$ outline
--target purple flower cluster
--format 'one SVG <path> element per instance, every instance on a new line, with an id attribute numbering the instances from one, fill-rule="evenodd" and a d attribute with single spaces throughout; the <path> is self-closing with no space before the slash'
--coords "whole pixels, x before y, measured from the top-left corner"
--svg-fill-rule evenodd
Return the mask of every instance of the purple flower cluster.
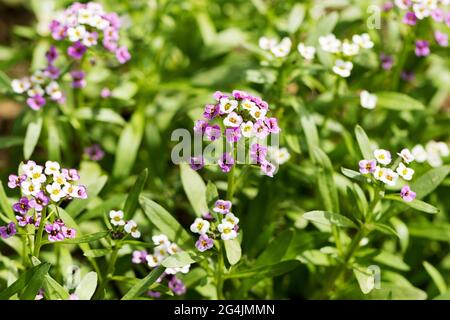
<path id="1" fill-rule="evenodd" d="M 17 232 L 16 230 L 16 226 L 14 222 L 10 222 L 5 226 L 0 226 L 0 235 L 3 239 L 7 239 L 8 238 L 15 235 Z"/>
<path id="2" fill-rule="evenodd" d="M 218 91 L 214 93 L 215 104 L 205 104 L 203 115 L 204 119 L 197 120 L 194 125 L 194 132 L 201 135 L 209 141 L 214 141 L 224 137 L 227 142 L 232 144 L 236 143 L 242 139 L 257 139 L 262 140 L 267 138 L 271 134 L 276 134 L 280 132 L 277 118 L 267 116 L 269 109 L 268 103 L 260 98 L 252 95 L 243 91 L 234 90 L 231 95 Z M 236 163 L 236 160 L 231 153 L 227 152 L 219 157 L 217 163 L 223 172 L 229 172 Z M 255 162 L 259 165 L 263 173 L 269 176 L 273 176 L 274 167 L 264 156 Z M 201 169 L 204 165 L 204 159 L 199 156 L 191 159 L 191 167 L 195 170 Z"/>
<path id="3" fill-rule="evenodd" d="M 65 224 L 61 219 L 57 219 L 52 223 L 47 223 L 45 226 L 45 230 L 48 234 L 48 239 L 52 242 L 61 241 L 65 239 L 70 239 L 75 238 L 76 232 L 76 230 L 72 228 L 68 228 Z"/>

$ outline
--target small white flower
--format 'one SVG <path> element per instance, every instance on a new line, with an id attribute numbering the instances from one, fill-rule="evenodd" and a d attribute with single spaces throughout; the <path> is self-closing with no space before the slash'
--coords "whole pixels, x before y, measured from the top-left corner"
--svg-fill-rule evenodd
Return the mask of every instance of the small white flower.
<path id="1" fill-rule="evenodd" d="M 27 92 L 27 95 L 31 97 L 33 97 L 37 95 L 43 96 L 45 92 L 39 85 L 34 85 L 34 86 L 30 88 Z"/>
<path id="2" fill-rule="evenodd" d="M 253 109 L 253 108 L 257 106 L 256 105 L 255 103 L 247 99 L 244 99 L 241 103 L 241 105 L 244 110 L 248 110 L 249 111 Z"/>
<path id="3" fill-rule="evenodd" d="M 334 73 L 338 74 L 340 76 L 345 78 L 350 76 L 353 66 L 352 62 L 346 61 L 339 59 L 337 59 L 332 69 Z"/>
<path id="4" fill-rule="evenodd" d="M 177 244 L 173 243 L 171 243 L 167 248 L 167 252 L 171 255 L 176 253 L 180 251 L 180 249 Z"/>
<path id="5" fill-rule="evenodd" d="M 422 3 L 418 3 L 413 5 L 413 9 L 414 13 L 417 18 L 417 19 L 421 20 L 429 16 L 430 16 L 431 12 L 428 6 Z"/>
<path id="6" fill-rule="evenodd" d="M 136 228 L 138 227 L 136 222 L 132 220 L 130 220 L 125 224 L 124 228 L 125 232 L 129 233 L 134 238 L 139 238 L 141 235 L 140 231 Z"/>
<path id="7" fill-rule="evenodd" d="M 52 81 L 47 85 L 45 90 L 47 94 L 51 97 L 52 100 L 58 100 L 62 98 L 63 94 L 58 83 L 54 81 Z"/>
<path id="8" fill-rule="evenodd" d="M 62 188 L 58 183 L 55 182 L 50 185 L 49 183 L 46 187 L 46 191 L 49 193 L 50 197 L 54 202 L 58 202 L 67 195 Z"/>
<path id="9" fill-rule="evenodd" d="M 26 162 L 28 163 L 22 165 L 22 169 L 25 174 L 26 174 L 28 178 L 29 176 L 31 179 L 32 173 L 34 169 L 37 165 L 34 161 L 32 161 L 30 160 Z"/>
<path id="10" fill-rule="evenodd" d="M 402 149 L 400 153 L 397 153 L 403 160 L 405 162 L 408 164 L 414 161 L 414 157 L 412 153 L 411 153 L 409 149 L 405 148 L 403 149 Z"/>
<path id="11" fill-rule="evenodd" d="M 237 237 L 237 234 L 235 230 L 234 229 L 234 225 L 229 222 L 224 222 L 220 224 L 217 226 L 219 232 L 221 232 L 221 239 L 224 240 L 229 240 L 233 239 Z"/>
<path id="12" fill-rule="evenodd" d="M 284 57 L 288 55 L 291 49 L 292 43 L 290 39 L 286 37 L 282 39 L 282 41 L 275 46 L 271 48 L 271 52 L 277 57 Z"/>
<path id="13" fill-rule="evenodd" d="M 268 148 L 268 152 L 270 157 L 275 163 L 279 165 L 283 164 L 289 160 L 290 158 L 290 154 L 286 148 L 280 148 L 273 146 L 269 146 Z"/>
<path id="14" fill-rule="evenodd" d="M 311 60 L 313 60 L 316 52 L 316 49 L 312 46 L 306 46 L 305 44 L 301 43 L 299 43 L 297 47 L 298 51 L 303 58 L 310 61 Z"/>
<path id="15" fill-rule="evenodd" d="M 264 50 L 269 50 L 273 48 L 277 43 L 277 41 L 275 38 L 261 37 L 259 40 L 259 47 Z"/>
<path id="16" fill-rule="evenodd" d="M 358 54 L 360 48 L 358 44 L 352 43 L 346 40 L 345 42 L 344 40 L 342 47 L 342 51 L 345 56 L 354 56 Z"/>
<path id="17" fill-rule="evenodd" d="M 239 222 L 239 218 L 237 218 L 232 212 L 226 214 L 224 219 L 222 219 L 222 223 L 224 223 L 228 222 L 232 224 L 234 226 L 238 224 Z"/>
<path id="18" fill-rule="evenodd" d="M 78 22 L 81 24 L 88 24 L 91 20 L 93 16 L 93 14 L 91 10 L 81 8 L 81 9 L 78 10 Z"/>
<path id="19" fill-rule="evenodd" d="M 86 46 L 87 47 L 95 46 L 97 43 L 97 39 L 94 34 L 95 33 L 91 33 L 87 32 L 83 39 L 82 44 Z"/>
<path id="20" fill-rule="evenodd" d="M 268 111 L 264 109 L 260 109 L 260 108 L 256 106 L 251 110 L 250 111 L 250 115 L 256 120 L 264 119 L 267 112 Z"/>
<path id="21" fill-rule="evenodd" d="M 156 255 L 163 258 L 168 256 L 169 254 L 168 250 L 170 243 L 169 244 L 165 244 L 159 245 L 154 248 L 154 255 Z"/>
<path id="22" fill-rule="evenodd" d="M 180 272 L 184 274 L 188 273 L 190 268 L 190 264 L 188 264 L 182 267 L 172 268 L 166 268 L 165 273 L 168 274 L 172 274 L 170 275 L 176 274 Z"/>
<path id="23" fill-rule="evenodd" d="M 412 148 L 411 152 L 416 162 L 422 163 L 426 161 L 428 157 L 428 155 L 426 151 L 422 145 L 416 145 L 416 146 Z"/>
<path id="24" fill-rule="evenodd" d="M 31 178 L 33 184 L 39 184 L 39 185 L 45 182 L 47 178 L 43 173 L 43 167 L 41 166 L 35 166 L 31 172 L 30 178 Z"/>
<path id="25" fill-rule="evenodd" d="M 77 25 L 79 26 L 68 28 L 67 33 L 68 37 L 71 42 L 75 42 L 83 39 L 86 33 L 86 29 L 85 26 L 81 25 Z"/>
<path id="26" fill-rule="evenodd" d="M 25 92 L 31 87 L 31 83 L 28 78 L 23 78 L 21 79 L 16 79 L 12 80 L 11 84 L 12 88 L 15 93 L 21 94 Z"/>
<path id="27" fill-rule="evenodd" d="M 200 218 L 196 218 L 194 222 L 190 227 L 191 232 L 195 233 L 204 234 L 208 231 L 210 227 L 210 223 L 206 220 Z"/>
<path id="28" fill-rule="evenodd" d="M 398 174 L 393 171 L 393 170 L 386 168 L 383 176 L 381 179 L 381 181 L 390 186 L 395 186 L 396 182 L 398 178 Z"/>
<path id="29" fill-rule="evenodd" d="M 65 185 L 67 182 L 66 177 L 61 173 L 57 173 L 53 175 L 53 182 L 55 182 L 61 185 Z"/>
<path id="30" fill-rule="evenodd" d="M 443 165 L 443 162 L 441 157 L 437 154 L 429 154 L 427 160 L 430 166 L 435 167 L 439 167 Z"/>
<path id="31" fill-rule="evenodd" d="M 378 163 L 385 165 L 388 165 L 391 161 L 391 155 L 389 151 L 382 149 L 376 149 L 374 152 L 374 156 Z"/>
<path id="32" fill-rule="evenodd" d="M 228 127 L 239 127 L 243 120 L 241 116 L 234 112 L 231 112 L 223 121 L 224 125 Z"/>
<path id="33" fill-rule="evenodd" d="M 223 113 L 229 114 L 230 113 L 235 109 L 238 107 L 238 101 L 227 98 L 221 98 L 219 102 L 220 111 Z"/>
<path id="34" fill-rule="evenodd" d="M 63 190 L 66 194 L 67 195 L 72 198 L 77 198 L 78 196 L 78 186 L 70 184 L 71 183 L 65 183 L 63 187 Z"/>
<path id="35" fill-rule="evenodd" d="M 411 180 L 414 173 L 414 170 L 405 166 L 403 163 L 400 163 L 396 171 L 403 179 L 408 181 Z"/>
<path id="36" fill-rule="evenodd" d="M 155 245 L 169 245 L 170 243 L 170 242 L 167 236 L 163 234 L 159 234 L 161 235 L 156 235 L 152 236 L 152 240 Z"/>
<path id="37" fill-rule="evenodd" d="M 46 77 L 45 73 L 41 70 L 36 70 L 31 77 L 31 82 L 34 84 L 43 84 L 45 81 Z"/>
<path id="38" fill-rule="evenodd" d="M 378 98 L 377 97 L 375 94 L 372 94 L 367 91 L 368 90 L 362 90 L 360 94 L 360 103 L 363 108 L 369 109 L 373 109 L 376 107 Z"/>
<path id="39" fill-rule="evenodd" d="M 102 18 L 101 16 L 97 15 L 91 19 L 91 25 L 100 30 L 103 30 L 107 28 L 110 24 L 108 20 Z"/>
<path id="40" fill-rule="evenodd" d="M 385 173 L 387 169 L 385 168 L 379 167 L 381 166 L 376 166 L 375 171 L 373 173 L 374 178 L 377 180 L 381 181 L 385 175 Z"/>
<path id="41" fill-rule="evenodd" d="M 339 39 L 338 40 L 334 34 L 330 34 L 328 35 L 319 37 L 319 43 L 323 51 L 331 53 L 339 53 L 341 49 L 341 42 Z"/>
<path id="42" fill-rule="evenodd" d="M 254 124 L 250 121 L 245 122 L 240 125 L 241 132 L 244 137 L 249 138 L 253 136 L 253 128 Z"/>
<path id="43" fill-rule="evenodd" d="M 162 262 L 163 258 L 163 257 L 156 255 L 148 254 L 146 257 L 146 259 L 148 266 L 152 268 L 157 266 Z"/>
<path id="44" fill-rule="evenodd" d="M 49 175 L 53 175 L 61 173 L 60 172 L 60 164 L 57 162 L 50 161 L 46 161 L 45 166 L 45 174 Z"/>
<path id="45" fill-rule="evenodd" d="M 397 7 L 403 10 L 408 9 L 410 1 L 408 0 L 395 0 L 395 3 Z"/>
<path id="46" fill-rule="evenodd" d="M 124 215 L 123 211 L 119 210 L 118 211 L 112 210 L 109 213 L 110 221 L 112 225 L 117 226 L 121 226 L 125 225 L 125 221 L 123 219 Z"/>
<path id="47" fill-rule="evenodd" d="M 429 142 L 428 142 L 425 148 L 430 153 L 436 153 L 440 155 L 442 157 L 447 157 L 449 154 L 449 149 L 447 144 L 443 142 L 437 142 L 433 140 Z"/>
<path id="48" fill-rule="evenodd" d="M 37 183 L 33 183 L 30 181 L 24 181 L 21 185 L 21 189 L 23 194 L 29 196 L 36 196 L 39 191 L 41 191 L 41 184 Z"/>
<path id="49" fill-rule="evenodd" d="M 352 38 L 353 43 L 354 43 L 361 47 L 361 48 L 368 49 L 372 48 L 374 45 L 374 43 L 372 42 L 368 33 L 364 33 L 360 35 L 354 35 Z"/>

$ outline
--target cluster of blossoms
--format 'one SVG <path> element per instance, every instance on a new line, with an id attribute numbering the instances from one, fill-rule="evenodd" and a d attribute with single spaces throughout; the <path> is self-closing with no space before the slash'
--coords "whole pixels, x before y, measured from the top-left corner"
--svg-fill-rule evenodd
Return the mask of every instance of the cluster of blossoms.
<path id="1" fill-rule="evenodd" d="M 237 238 L 237 233 L 239 229 L 239 219 L 231 212 L 232 202 L 225 200 L 216 200 L 213 210 L 216 214 L 224 215 L 220 222 L 215 223 L 215 218 L 210 213 L 204 214 L 202 218 L 196 218 L 192 225 L 191 224 L 190 229 L 193 233 L 197 233 L 200 235 L 198 240 L 195 245 L 200 252 L 203 252 L 212 248 L 214 243 L 214 239 L 219 239 L 219 235 L 222 240 L 229 240 Z"/>
<path id="2" fill-rule="evenodd" d="M 427 161 L 431 167 L 437 167 L 442 166 L 443 162 L 442 157 L 446 157 L 450 154 L 448 145 L 443 142 L 439 142 L 432 140 L 425 145 L 425 147 L 419 144 L 413 147 L 411 151 L 416 161 L 420 163 Z"/>
<path id="3" fill-rule="evenodd" d="M 319 37 L 319 44 L 322 50 L 329 53 L 334 54 L 336 57 L 335 63 L 332 69 L 334 73 L 342 77 L 349 77 L 353 68 L 353 64 L 350 60 L 355 56 L 359 54 L 361 50 L 366 49 L 371 49 L 374 45 L 367 33 L 364 33 L 360 35 L 353 35 L 352 41 L 346 39 L 342 41 L 336 38 L 335 34 L 330 34 L 325 36 Z"/>
<path id="4" fill-rule="evenodd" d="M 114 236 L 120 238 L 123 236 L 124 232 L 130 235 L 134 238 L 138 238 L 141 236 L 141 232 L 138 230 L 138 226 L 136 222 L 132 220 L 124 221 L 124 213 L 120 210 L 117 211 L 113 210 L 109 211 L 110 222 L 114 229 L 113 232 Z"/>
<path id="5" fill-rule="evenodd" d="M 381 149 L 376 149 L 373 154 L 375 159 L 366 159 L 359 161 L 359 171 L 363 174 L 370 174 L 378 181 L 380 181 L 385 184 L 392 187 L 396 185 L 398 178 L 400 177 L 406 181 L 411 181 L 415 171 L 411 168 L 406 165 L 408 165 L 415 160 L 413 155 L 408 148 L 403 148 L 400 153 L 397 153 L 401 160 L 396 169 L 387 167 L 392 161 L 391 153 L 387 150 Z M 405 185 L 401 190 L 400 194 L 403 199 L 408 202 L 415 200 L 416 193 L 410 189 L 409 185 Z"/>
<path id="6" fill-rule="evenodd" d="M 268 103 L 258 97 L 254 96 L 242 91 L 234 90 L 231 95 L 225 94 L 219 91 L 214 94 L 215 104 L 209 104 L 205 106 L 203 116 L 205 120 L 201 119 L 196 121 L 194 127 L 194 132 L 201 135 L 210 141 L 214 141 L 224 136 L 227 142 L 232 144 L 236 143 L 241 139 L 251 139 L 250 156 L 253 162 L 260 166 L 262 173 L 272 177 L 275 171 L 275 166 L 266 159 L 267 152 L 267 148 L 260 144 L 255 142 L 255 140 L 264 140 L 271 134 L 276 134 L 280 132 L 277 118 L 273 117 L 268 117 L 269 107 Z M 230 153 L 226 152 L 218 159 L 218 164 L 223 172 L 229 172 L 235 164 L 235 159 Z M 196 170 L 201 169 L 204 165 L 203 158 L 191 158 L 191 167 Z"/>
<path id="7" fill-rule="evenodd" d="M 117 13 L 113 12 L 109 13 L 105 12 L 101 4 L 91 2 L 84 4 L 76 2 L 62 12 L 51 22 L 50 27 L 52 38 L 58 41 L 68 40 L 71 44 L 67 50 L 67 54 L 71 57 L 77 60 L 81 59 L 86 52 L 88 48 L 96 46 L 100 42 L 107 51 L 114 53 L 119 63 L 122 64 L 128 61 L 131 57 L 126 46 L 119 46 L 119 33 L 121 26 L 121 21 Z"/>
<path id="8" fill-rule="evenodd" d="M 262 37 L 259 40 L 259 47 L 264 50 L 272 53 L 275 57 L 280 58 L 286 57 L 290 52 L 291 51 L 292 43 L 290 39 L 291 38 L 285 37 L 280 41 L 279 42 L 276 38 Z"/>
<path id="9" fill-rule="evenodd" d="M 41 213 L 48 205 L 53 204 L 58 205 L 61 201 L 75 198 L 82 199 L 87 199 L 86 186 L 76 184 L 80 177 L 76 169 L 69 169 L 61 168 L 59 162 L 47 161 L 43 167 L 30 160 L 26 164 L 22 164 L 19 171 L 19 175 L 9 174 L 8 188 L 20 188 L 22 195 L 18 202 L 13 205 L 13 210 L 17 213 L 16 217 L 19 226 L 24 227 L 27 225 L 39 226 L 41 218 Z M 49 241 L 59 241 L 68 238 L 75 238 L 75 230 L 67 227 L 61 219 L 56 218 L 52 223 L 48 221 L 45 226 L 45 230 L 48 234 Z M 31 214 L 27 215 L 30 210 Z"/>
<path id="10" fill-rule="evenodd" d="M 160 265 L 163 260 L 169 256 L 181 251 L 177 244 L 170 242 L 167 236 L 163 234 L 152 236 L 152 240 L 155 246 L 151 255 L 145 250 L 137 250 L 132 252 L 132 262 L 136 264 L 146 264 L 149 268 L 154 268 Z M 176 277 L 177 272 L 185 274 L 189 272 L 190 264 L 188 264 L 182 267 L 172 268 L 167 268 L 157 281 L 159 283 L 165 279 L 168 280 L 168 286 L 174 294 L 181 295 L 186 292 L 186 288 L 184 284 L 180 279 Z M 147 293 L 152 297 L 156 298 L 160 297 L 160 292 L 150 291 Z"/>

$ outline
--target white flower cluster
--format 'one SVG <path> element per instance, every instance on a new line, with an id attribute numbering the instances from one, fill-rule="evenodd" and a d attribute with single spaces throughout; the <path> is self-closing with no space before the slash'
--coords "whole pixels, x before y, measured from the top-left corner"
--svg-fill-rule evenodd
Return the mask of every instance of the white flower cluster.
<path id="1" fill-rule="evenodd" d="M 123 230 L 134 238 L 138 238 L 141 236 L 141 232 L 138 230 L 138 226 L 136 222 L 132 220 L 127 221 L 123 220 L 124 215 L 123 211 L 119 210 L 118 211 L 112 210 L 111 210 L 109 214 L 111 224 L 116 227 L 123 227 Z"/>
<path id="2" fill-rule="evenodd" d="M 437 10 L 439 10 L 440 3 L 442 6 L 449 5 L 450 1 L 446 0 L 395 0 L 395 3 L 398 8 L 402 10 L 412 10 L 417 19 L 422 20 L 432 15 Z M 412 3 L 412 8 L 411 6 Z"/>
<path id="3" fill-rule="evenodd" d="M 18 94 L 25 94 L 31 98 L 38 96 L 44 98 L 46 93 L 52 101 L 61 101 L 64 96 L 59 84 L 51 78 L 48 71 L 38 70 L 33 73 L 31 77 L 25 77 L 20 79 L 16 79 L 12 80 L 11 85 L 13 91 Z"/>
<path id="4" fill-rule="evenodd" d="M 177 244 L 170 242 L 167 236 L 163 234 L 152 236 L 152 240 L 155 246 L 152 254 L 147 254 L 146 259 L 148 266 L 152 268 L 159 266 L 163 260 L 169 256 L 181 251 Z M 166 268 L 165 273 L 168 274 L 175 274 L 180 272 L 185 274 L 189 272 L 190 264 L 188 264 L 182 267 L 172 268 Z"/>
<path id="5" fill-rule="evenodd" d="M 442 157 L 446 157 L 450 154 L 448 145 L 444 142 L 439 142 L 432 140 L 425 145 L 425 147 L 422 145 L 417 145 L 411 150 L 417 162 L 422 163 L 426 161 L 433 167 L 437 167 L 442 166 L 443 162 Z"/>
<path id="6" fill-rule="evenodd" d="M 280 41 L 279 42 L 276 38 L 262 37 L 259 40 L 259 47 L 264 50 L 271 52 L 275 57 L 281 58 L 286 56 L 290 53 L 292 45 L 290 38 L 286 37 L 285 37 Z"/>
<path id="7" fill-rule="evenodd" d="M 408 149 L 405 148 L 398 154 L 403 161 L 399 163 L 398 167 L 396 168 L 395 172 L 391 169 L 386 167 L 382 167 L 379 165 L 376 166 L 373 175 L 376 179 L 384 183 L 389 186 L 395 186 L 399 176 L 408 181 L 412 180 L 414 172 L 412 168 L 407 167 L 403 162 L 408 164 L 414 161 L 414 157 Z M 390 164 L 392 160 L 390 152 L 386 150 L 382 149 L 376 149 L 374 152 L 374 156 L 378 164 L 384 165 L 386 166 Z"/>

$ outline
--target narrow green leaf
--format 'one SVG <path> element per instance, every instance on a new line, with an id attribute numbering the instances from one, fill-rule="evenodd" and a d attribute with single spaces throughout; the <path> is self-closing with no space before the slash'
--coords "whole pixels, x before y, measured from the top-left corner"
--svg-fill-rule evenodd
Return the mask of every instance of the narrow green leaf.
<path id="1" fill-rule="evenodd" d="M 240 261 L 242 252 L 240 244 L 237 238 L 233 239 L 224 241 L 224 245 L 228 262 L 231 264 L 229 265 L 234 265 Z"/>
<path id="2" fill-rule="evenodd" d="M 4 137 L 0 137 L 0 149 L 4 149 L 8 148 L 22 145 L 24 142 L 24 138 L 22 137 L 10 136 L 6 136 Z"/>
<path id="3" fill-rule="evenodd" d="M 71 239 L 66 239 L 61 241 L 55 242 L 44 241 L 43 244 L 53 244 L 57 245 L 62 244 L 74 244 L 89 243 L 95 241 L 96 241 L 105 237 L 109 234 L 109 231 L 103 231 L 95 233 L 86 235 L 85 235 Z"/>
<path id="4" fill-rule="evenodd" d="M 385 196 L 385 200 L 386 199 L 397 201 L 417 210 L 428 213 L 435 214 L 439 212 L 439 209 L 427 203 L 417 199 L 415 199 L 412 201 L 404 201 L 399 194 L 390 194 Z"/>
<path id="5" fill-rule="evenodd" d="M 377 106 L 388 109 L 400 111 L 425 110 L 425 106 L 420 102 L 408 96 L 408 95 L 396 92 L 378 92 L 376 94 L 378 99 L 377 102 Z"/>
<path id="6" fill-rule="evenodd" d="M 180 164 L 180 172 L 183 188 L 193 209 L 197 216 L 201 216 L 205 213 L 209 211 L 206 198 L 206 187 L 204 182 L 200 175 L 187 164 Z"/>
<path id="7" fill-rule="evenodd" d="M 233 272 L 224 276 L 229 279 L 240 278 L 247 278 L 251 277 L 255 279 L 258 278 L 270 278 L 278 276 L 288 272 L 294 269 L 300 265 L 300 262 L 295 260 L 287 260 L 289 261 L 284 261 L 270 265 L 248 269 L 246 270 Z"/>
<path id="8" fill-rule="evenodd" d="M 15 220 L 15 216 L 4 189 L 3 184 L 0 180 L 0 207 L 10 220 L 13 221 Z"/>
<path id="9" fill-rule="evenodd" d="M 95 291 L 96 290 L 98 277 L 96 272 L 88 272 L 83 278 L 75 290 L 75 294 L 77 295 L 80 300 L 90 300 L 92 297 Z"/>
<path id="10" fill-rule="evenodd" d="M 111 249 L 104 248 L 102 249 L 96 249 L 88 250 L 84 252 L 84 256 L 93 258 L 97 258 L 102 257 L 108 255 L 111 251 Z"/>
<path id="11" fill-rule="evenodd" d="M 366 270 L 367 268 L 360 266 L 355 266 L 353 269 L 354 274 L 358 282 L 359 286 L 361 290 L 364 294 L 368 294 L 370 292 L 374 289 L 374 283 L 375 279 L 373 273 Z"/>
<path id="12" fill-rule="evenodd" d="M 124 119 L 118 114 L 114 111 L 110 109 L 96 109 L 86 107 L 78 109 L 75 113 L 75 117 L 79 119 L 110 123 L 124 125 L 125 123 Z"/>
<path id="13" fill-rule="evenodd" d="M 109 178 L 105 175 L 99 177 L 94 181 L 86 185 L 86 189 L 88 194 L 88 199 L 73 199 L 70 204 L 65 208 L 66 212 L 70 214 L 74 218 L 78 217 L 94 198 L 98 195 L 105 185 L 108 179 Z"/>
<path id="14" fill-rule="evenodd" d="M 45 293 L 47 297 L 52 300 L 68 300 L 69 298 L 69 293 L 55 280 L 49 275 L 47 274 L 45 277 L 43 286 L 44 286 Z"/>
<path id="15" fill-rule="evenodd" d="M 423 261 L 423 265 L 427 272 L 430 276 L 438 289 L 440 294 L 444 294 L 447 290 L 447 285 L 443 277 L 437 269 L 432 265 L 426 261 Z"/>
<path id="16" fill-rule="evenodd" d="M 36 295 L 38 291 L 43 285 L 43 284 L 45 277 L 49 270 L 51 265 L 48 263 L 41 263 L 41 264 L 37 266 L 42 266 L 35 271 L 29 281 L 25 290 L 20 297 L 21 300 L 34 300 Z"/>
<path id="17" fill-rule="evenodd" d="M 43 273 L 40 271 L 43 270 L 48 271 L 50 267 L 50 263 L 44 263 L 34 266 L 30 269 L 26 271 L 13 283 L 2 291 L 0 293 L 0 300 L 6 300 L 12 296 L 20 291 L 28 285 L 31 279 L 35 277 L 35 275 Z M 34 295 L 33 298 L 34 300 Z"/>
<path id="18" fill-rule="evenodd" d="M 146 167 L 141 173 L 138 177 L 128 196 L 124 206 L 124 218 L 126 221 L 132 219 L 133 216 L 138 206 L 138 204 L 139 196 L 143 189 L 147 180 L 148 174 L 148 170 Z"/>
<path id="19" fill-rule="evenodd" d="M 289 15 L 287 25 L 287 29 L 288 33 L 293 34 L 298 30 L 303 21 L 305 14 L 305 9 L 304 5 L 298 3 L 293 6 Z"/>
<path id="20" fill-rule="evenodd" d="M 151 271 L 146 277 L 142 279 L 129 290 L 122 298 L 122 300 L 132 300 L 138 298 L 141 294 L 147 290 L 148 290 L 149 286 L 153 284 L 161 275 L 164 271 L 166 269 L 162 266 L 159 266 Z"/>
<path id="21" fill-rule="evenodd" d="M 417 199 L 421 199 L 425 197 L 429 194 L 433 192 L 442 182 L 447 176 L 450 172 L 450 165 L 440 167 L 431 169 L 421 176 L 414 181 L 411 185 L 411 189 L 416 192 Z"/>
<path id="22" fill-rule="evenodd" d="M 367 160 L 375 158 L 374 157 L 373 152 L 371 148 L 369 139 L 363 128 L 358 125 L 355 128 L 355 133 L 358 144 L 362 154 L 363 158 Z"/>
<path id="23" fill-rule="evenodd" d="M 310 116 L 302 116 L 301 119 L 301 124 L 306 138 L 308 149 L 311 158 L 313 156 L 313 152 L 314 148 L 319 148 L 319 137 L 316 126 L 312 117 Z"/>
<path id="24" fill-rule="evenodd" d="M 29 123 L 26 131 L 23 149 L 24 155 L 24 159 L 30 159 L 31 156 L 38 142 L 41 132 L 43 123 L 43 119 L 40 117 L 36 118 L 36 119 Z"/>
<path id="25" fill-rule="evenodd" d="M 356 226 L 351 220 L 344 216 L 335 213 L 323 211 L 310 211 L 303 214 L 303 218 L 307 219 L 307 220 L 316 222 L 317 223 L 324 224 L 329 226 L 334 225 L 341 227 L 345 227 L 356 228 Z"/>
<path id="26" fill-rule="evenodd" d="M 438 224 L 434 224 L 427 222 L 423 222 L 421 223 L 413 223 L 409 225 L 408 224 L 410 235 L 414 237 L 426 238 L 427 239 L 448 242 L 450 242 L 450 224 L 442 222 Z"/>

